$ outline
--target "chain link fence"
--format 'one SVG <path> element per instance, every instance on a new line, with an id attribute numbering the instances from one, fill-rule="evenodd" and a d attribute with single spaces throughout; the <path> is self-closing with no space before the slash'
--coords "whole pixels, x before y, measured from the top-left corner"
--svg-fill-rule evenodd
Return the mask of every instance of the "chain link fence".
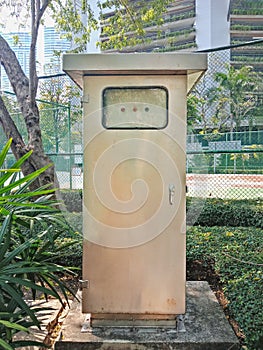
<path id="1" fill-rule="evenodd" d="M 263 198 L 263 144 L 263 97 L 262 80 L 263 64 L 260 68 L 258 60 L 256 65 L 249 58 L 256 58 L 262 46 L 262 42 L 243 45 L 239 43 L 230 49 L 222 50 L 208 53 L 209 68 L 205 75 L 194 91 L 194 96 L 202 100 L 199 104 L 200 127 L 196 124 L 194 129 L 200 133 L 207 129 L 211 131 L 203 135 L 199 134 L 188 138 L 187 178 L 190 190 L 188 194 L 197 196 L 238 199 Z M 223 129 L 229 132 L 218 132 Z M 246 61 L 242 60 L 246 56 Z"/>
<path id="2" fill-rule="evenodd" d="M 209 141 L 210 134 L 197 136 L 197 142 L 187 142 L 187 159 L 186 163 L 188 196 L 201 197 L 209 197 L 235 199 L 254 199 L 263 198 L 263 131 L 255 131 L 251 133 L 245 132 L 235 133 L 236 141 Z M 68 189 L 82 189 L 83 183 L 83 169 L 82 152 L 51 154 L 50 156 L 56 165 L 57 173 L 61 188 Z M 230 136 L 229 133 L 226 133 L 217 135 L 227 140 Z M 252 138 L 254 144 L 244 143 L 243 140 L 247 140 Z M 188 140 L 193 140 L 193 135 L 188 135 Z"/>
<path id="3" fill-rule="evenodd" d="M 263 147 L 262 143 L 263 135 L 263 131 L 256 131 L 251 133 L 245 132 L 235 133 L 236 141 L 227 141 L 230 136 L 229 133 L 219 134 L 218 136 L 225 139 L 226 141 L 208 141 L 212 134 L 203 135 L 197 138 L 196 142 L 188 143 L 187 160 L 187 175 L 188 195 L 198 197 L 210 197 L 234 199 L 252 199 L 263 198 Z M 251 138 L 255 140 L 254 144 L 242 141 Z"/>
<path id="4" fill-rule="evenodd" d="M 63 74 L 46 77 L 41 78 L 39 84 L 39 95 L 37 101 L 40 117 L 40 122 L 43 145 L 46 153 L 54 163 L 61 188 L 66 189 L 82 189 L 82 115 L 80 97 L 80 91 L 70 79 Z M 23 117 L 17 105 L 15 93 L 7 91 L 2 91 L 2 96 L 8 109 L 10 114 L 23 138 L 27 143 L 27 132 Z M 0 133 L 0 148 L 2 149 L 7 140 L 1 128 Z M 13 154 L 9 154 L 6 160 L 5 166 L 11 165 L 14 160 Z"/>
<path id="5" fill-rule="evenodd" d="M 239 95 L 235 96 L 235 85 L 232 86 L 232 90 L 223 90 L 216 77 L 220 73 L 230 79 L 229 65 L 231 61 L 231 53 L 229 49 L 208 53 L 209 69 L 188 98 L 195 101 L 194 109 L 188 108 L 189 132 L 187 138 L 187 160 L 186 164 L 188 196 L 240 199 L 248 199 L 263 198 L 263 98 L 262 83 L 250 90 L 246 88 L 237 90 Z M 80 93 L 68 77 L 64 75 L 57 75 L 44 78 L 40 80 L 40 95 L 38 101 L 39 107 L 43 142 L 45 150 L 55 165 L 59 182 L 62 189 L 82 189 L 83 185 L 82 132 L 81 100 Z M 27 136 L 23 119 L 17 107 L 14 94 L 9 92 L 2 92 L 12 116 L 26 142 Z M 240 119 L 238 123 L 233 114 L 234 109 L 238 104 Z M 7 140 L 1 130 L 0 135 L 0 143 L 1 149 Z M 257 77 L 262 78 L 262 74 L 257 69 Z M 12 154 L 7 161 L 11 162 Z"/>
<path id="6" fill-rule="evenodd" d="M 195 110 L 188 109 L 188 119 L 193 120 L 191 127 L 192 134 L 187 136 L 187 183 L 189 196 L 225 198 L 234 199 L 248 199 L 263 198 L 263 82 L 262 75 L 263 69 L 249 65 L 238 66 L 235 55 L 236 49 L 227 49 L 208 53 L 208 70 L 189 97 L 195 102 Z M 243 46 L 238 45 L 239 57 L 242 53 Z M 193 116 L 189 115 L 192 111 Z"/>

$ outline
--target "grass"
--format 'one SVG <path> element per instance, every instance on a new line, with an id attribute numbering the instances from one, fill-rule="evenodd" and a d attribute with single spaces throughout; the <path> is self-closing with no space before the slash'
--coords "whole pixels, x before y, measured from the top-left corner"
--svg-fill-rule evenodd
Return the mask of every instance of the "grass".
<path id="1" fill-rule="evenodd" d="M 191 191 L 189 191 L 189 195 L 191 195 L 205 198 L 208 197 L 214 198 L 235 199 L 252 199 L 263 198 L 263 188 L 234 188 L 226 187 L 224 183 L 220 184 L 213 184 L 213 185 L 206 189 L 201 190 L 203 189 L 194 190 L 198 193 L 191 193 Z"/>
<path id="2" fill-rule="evenodd" d="M 230 188 L 232 189 L 227 189 L 227 191 L 225 193 L 225 197 L 228 198 L 232 199 L 239 198 L 255 199 L 259 198 L 263 198 L 263 188 Z"/>

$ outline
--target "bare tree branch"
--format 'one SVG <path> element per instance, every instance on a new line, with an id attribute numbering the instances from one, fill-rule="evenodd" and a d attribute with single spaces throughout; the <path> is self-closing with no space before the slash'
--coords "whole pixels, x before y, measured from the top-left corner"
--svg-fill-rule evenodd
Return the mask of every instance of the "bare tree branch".
<path id="1" fill-rule="evenodd" d="M 44 14 L 51 1 L 52 0 L 43 0 L 42 5 L 39 10 L 39 23 Z"/>
<path id="2" fill-rule="evenodd" d="M 2 49 L 0 52 L 0 62 L 4 67 L 7 75 L 15 93 L 17 98 L 17 101 L 25 121 L 29 137 L 29 145 L 33 146 L 35 142 L 38 146 L 41 133 L 39 123 L 39 114 L 35 99 L 33 103 L 30 98 L 29 85 L 29 80 L 24 73 L 21 67 L 15 54 L 12 50 L 8 44 L 0 34 L 0 45 Z"/>

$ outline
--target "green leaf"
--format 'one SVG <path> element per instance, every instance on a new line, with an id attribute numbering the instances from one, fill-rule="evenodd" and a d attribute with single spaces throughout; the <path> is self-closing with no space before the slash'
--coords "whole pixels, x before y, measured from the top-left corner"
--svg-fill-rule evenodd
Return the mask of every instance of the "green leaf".
<path id="1" fill-rule="evenodd" d="M 24 250 L 30 246 L 30 245 L 33 241 L 33 239 L 29 239 L 21 245 L 19 246 L 8 254 L 5 258 L 0 261 L 0 269 L 4 266 L 8 266 L 8 264 Z"/>
<path id="2" fill-rule="evenodd" d="M 5 195 L 4 199 L 3 199 L 0 196 L 0 202 L 2 200 L 6 201 L 12 199 L 12 200 L 17 199 L 32 199 L 32 197 L 37 196 L 41 196 L 50 194 L 54 193 L 54 190 L 52 189 L 48 190 L 44 190 L 36 192 L 32 192 L 20 193 L 17 191 L 15 194 Z M 38 206 L 37 202 L 32 202 L 34 203 L 28 203 L 33 206 L 33 205 Z M 12 202 L 11 205 L 13 205 L 18 204 Z"/>
<path id="3" fill-rule="evenodd" d="M 27 328 L 16 323 L 14 323 L 9 321 L 1 320 L 0 318 L 0 324 L 1 324 L 8 328 L 15 329 L 19 331 L 29 332 L 28 328 Z"/>
<path id="4" fill-rule="evenodd" d="M 12 139 L 10 138 L 5 145 L 0 154 L 0 167 L 2 167 L 5 161 L 6 157 L 11 145 L 12 141 Z"/>
<path id="5" fill-rule="evenodd" d="M 44 294 L 51 295 L 56 298 L 57 297 L 57 293 L 55 293 L 49 289 L 46 288 L 42 286 L 36 284 L 29 280 L 20 278 L 18 277 L 13 277 L 9 276 L 8 278 L 8 282 L 11 283 L 17 284 L 22 286 L 37 290 L 43 293 Z"/>
<path id="6" fill-rule="evenodd" d="M 11 168 L 7 169 L 0 169 L 0 172 L 11 172 L 12 173 L 21 171 L 21 169 L 18 169 Z"/>
<path id="7" fill-rule="evenodd" d="M 11 228 L 12 214 L 7 216 L 2 225 L 0 232 L 0 261 L 2 261 L 9 247 L 10 243 L 10 232 Z"/>
<path id="8" fill-rule="evenodd" d="M 10 190 L 15 189 L 21 185 L 25 183 L 27 183 L 27 188 L 29 185 L 29 183 L 31 183 L 42 173 L 52 165 L 50 164 L 38 170 L 37 170 L 30 174 L 2 188 L 0 188 L 0 195 Z M 38 195 L 37 190 L 35 193 L 36 197 Z"/>
<path id="9" fill-rule="evenodd" d="M 25 261 L 21 261 L 20 263 L 16 263 L 9 266 L 7 266 L 1 270 L 4 276 L 4 272 L 6 275 L 11 274 L 17 273 L 18 274 L 41 273 L 47 273 L 48 271 L 53 272 L 59 272 L 64 270 L 65 268 L 61 266 L 53 264 L 49 264 L 51 265 L 49 266 L 46 264 L 42 264 L 42 267 L 40 263 L 35 263 L 31 261 L 27 261 L 25 264 Z M 4 280 L 4 277 L 0 276 L 0 280 Z"/>
<path id="10" fill-rule="evenodd" d="M 26 161 L 25 160 L 29 158 L 32 153 L 32 150 L 24 155 L 17 161 L 8 169 L 6 170 L 6 174 L 2 176 L 1 175 L 0 182 L 0 186 L 4 185 L 7 181 L 13 174 L 14 172 L 15 174 L 17 173 L 17 169 L 20 169 L 22 164 Z M 11 169 L 15 169 L 14 170 L 12 173 Z M 9 182 L 11 183 L 15 182 L 13 181 Z"/>
<path id="11" fill-rule="evenodd" d="M 2 339 L 0 337 L 0 344 L 3 348 L 3 349 L 8 350 L 12 350 L 15 348 L 12 347 L 6 342 Z"/>
<path id="12" fill-rule="evenodd" d="M 15 289 L 10 285 L 7 282 L 6 284 L 2 284 L 2 289 L 6 291 L 15 301 L 20 308 L 28 315 L 37 327 L 40 327 L 40 324 L 35 314 L 21 297 L 21 295 L 17 293 Z"/>

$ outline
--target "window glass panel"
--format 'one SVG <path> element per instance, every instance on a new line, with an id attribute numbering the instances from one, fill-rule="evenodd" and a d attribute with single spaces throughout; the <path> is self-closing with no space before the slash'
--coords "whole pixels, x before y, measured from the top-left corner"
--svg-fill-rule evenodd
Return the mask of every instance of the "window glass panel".
<path id="1" fill-rule="evenodd" d="M 105 128 L 122 129 L 160 129 L 166 127 L 168 120 L 168 94 L 166 89 L 162 87 L 129 87 L 117 88 L 106 88 L 103 92 L 103 118 L 102 123 Z"/>

